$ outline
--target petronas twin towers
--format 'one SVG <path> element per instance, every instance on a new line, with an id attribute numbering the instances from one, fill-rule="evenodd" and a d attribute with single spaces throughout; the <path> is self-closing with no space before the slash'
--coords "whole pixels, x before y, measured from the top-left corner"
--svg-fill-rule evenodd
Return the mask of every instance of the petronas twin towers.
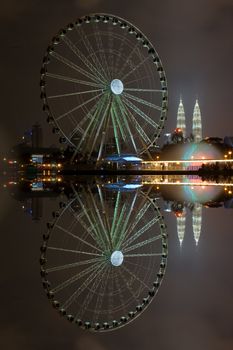
<path id="1" fill-rule="evenodd" d="M 194 203 L 194 205 L 192 209 L 192 224 L 194 239 L 197 247 L 198 244 L 201 232 L 202 220 L 202 204 L 198 203 Z M 186 225 L 186 209 L 185 207 L 181 215 L 177 217 L 177 233 L 181 248 L 183 246 L 182 245 L 185 233 Z"/>
<path id="2" fill-rule="evenodd" d="M 202 125 L 200 109 L 199 107 L 198 100 L 196 100 L 195 107 L 194 105 L 192 124 L 192 129 L 193 141 L 196 142 L 200 142 L 202 139 Z M 181 98 L 180 97 L 180 102 L 178 107 L 177 118 L 177 128 L 181 129 L 183 133 L 183 136 L 185 139 L 186 135 L 186 121 L 183 103 Z"/>

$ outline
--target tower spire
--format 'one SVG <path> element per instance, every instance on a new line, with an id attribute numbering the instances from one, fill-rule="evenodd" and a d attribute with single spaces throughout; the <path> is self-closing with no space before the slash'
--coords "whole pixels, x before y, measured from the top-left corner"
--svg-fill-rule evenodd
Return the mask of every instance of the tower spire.
<path id="1" fill-rule="evenodd" d="M 192 218 L 193 232 L 196 245 L 197 246 L 198 244 L 201 232 L 202 220 L 202 205 L 199 203 L 195 203 L 194 206 Z"/>
<path id="2" fill-rule="evenodd" d="M 183 134 L 183 137 L 187 136 L 186 135 L 186 129 L 185 114 L 182 100 L 182 96 L 180 94 L 180 100 L 178 108 L 177 117 L 177 125 L 176 127 L 182 130 Z"/>
<path id="3" fill-rule="evenodd" d="M 202 123 L 200 110 L 198 102 L 198 99 L 196 99 L 196 100 L 193 113 L 193 118 L 192 131 L 194 138 L 194 142 L 200 142 L 202 138 Z"/>
<path id="4" fill-rule="evenodd" d="M 182 246 L 182 245 L 185 233 L 186 223 L 186 210 L 184 207 L 182 214 L 178 216 L 177 217 L 177 233 L 180 245 L 181 248 Z"/>

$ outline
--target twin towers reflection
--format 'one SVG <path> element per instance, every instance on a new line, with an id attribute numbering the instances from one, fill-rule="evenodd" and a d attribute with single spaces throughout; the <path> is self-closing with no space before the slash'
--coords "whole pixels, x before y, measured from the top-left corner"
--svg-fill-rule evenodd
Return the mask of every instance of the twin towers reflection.
<path id="1" fill-rule="evenodd" d="M 168 246 L 167 227 L 164 217 L 164 212 L 170 212 L 176 216 L 176 230 L 181 247 L 184 238 L 187 216 L 191 213 L 194 238 L 197 245 L 201 233 L 202 207 L 232 207 L 232 182 L 218 183 L 203 182 L 197 177 L 173 176 L 165 175 L 163 176 L 121 176 L 109 178 L 99 177 L 84 177 L 68 179 L 60 178 L 58 182 L 54 181 L 44 182 L 32 180 L 20 185 L 22 190 L 13 192 L 15 197 L 21 200 L 24 198 L 23 208 L 30 203 L 30 211 L 32 215 L 39 215 L 42 197 L 62 196 L 62 200 L 52 214 L 52 219 L 47 225 L 47 230 L 44 234 L 40 260 L 42 281 L 46 294 L 54 308 L 69 321 L 82 328 L 97 331 L 112 330 L 124 326 L 139 316 L 147 307 L 156 295 L 164 276 L 167 263 Z"/>

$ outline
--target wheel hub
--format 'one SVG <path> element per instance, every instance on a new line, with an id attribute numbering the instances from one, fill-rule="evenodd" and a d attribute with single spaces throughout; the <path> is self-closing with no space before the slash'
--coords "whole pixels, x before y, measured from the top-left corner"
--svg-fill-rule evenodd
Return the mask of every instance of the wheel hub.
<path id="1" fill-rule="evenodd" d="M 114 79 L 113 81 L 112 79 L 110 86 L 111 90 L 115 95 L 119 95 L 123 92 L 124 88 L 122 81 L 118 79 Z"/>

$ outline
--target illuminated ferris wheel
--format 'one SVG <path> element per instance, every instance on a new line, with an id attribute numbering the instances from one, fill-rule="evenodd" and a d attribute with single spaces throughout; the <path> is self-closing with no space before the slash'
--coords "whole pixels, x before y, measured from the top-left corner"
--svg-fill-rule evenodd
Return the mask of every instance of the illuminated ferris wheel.
<path id="1" fill-rule="evenodd" d="M 162 216 L 155 200 L 150 199 L 148 193 L 144 193 L 140 190 L 120 191 L 110 191 L 99 185 L 93 189 L 89 188 L 78 193 L 58 212 L 54 214 L 55 220 L 50 224 L 41 249 L 41 273 L 45 291 L 53 306 L 68 320 L 85 329 L 96 331 L 112 330 L 123 326 L 136 318 L 148 305 L 156 294 L 164 276 L 167 258 L 167 239 L 166 228 Z"/>
<path id="2" fill-rule="evenodd" d="M 139 154 L 144 152 L 155 143 L 160 134 L 165 122 L 167 110 L 167 85 L 165 73 L 160 59 L 152 44 L 141 31 L 130 23 L 115 16 L 103 14 L 93 14 L 81 18 L 61 30 L 53 39 L 45 54 L 41 71 L 41 96 L 44 108 L 48 116 L 48 121 L 54 125 L 54 131 L 61 133 L 61 139 L 74 147 L 76 152 L 89 157 L 94 155 L 98 160 L 107 152 L 120 154 L 127 152 Z"/>

